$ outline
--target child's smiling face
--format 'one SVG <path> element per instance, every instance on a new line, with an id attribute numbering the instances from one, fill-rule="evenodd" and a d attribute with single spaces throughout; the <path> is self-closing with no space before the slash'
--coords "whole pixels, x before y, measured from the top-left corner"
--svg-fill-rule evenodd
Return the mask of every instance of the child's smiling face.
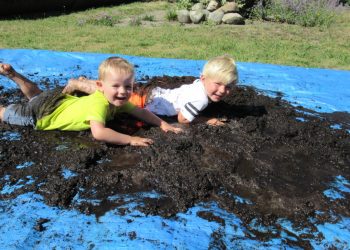
<path id="1" fill-rule="evenodd" d="M 232 84 L 225 84 L 221 81 L 212 77 L 211 78 L 207 77 L 201 76 L 201 80 L 204 85 L 207 95 L 210 100 L 214 102 L 218 102 L 219 101 L 224 97 L 230 93 L 230 85 Z"/>
<path id="2" fill-rule="evenodd" d="M 103 92 L 109 103 L 115 106 L 121 106 L 126 103 L 129 99 L 133 90 L 134 75 L 131 73 L 125 73 L 121 71 L 112 71 L 107 73 L 103 81 L 97 81 L 97 86 L 100 91 Z"/>

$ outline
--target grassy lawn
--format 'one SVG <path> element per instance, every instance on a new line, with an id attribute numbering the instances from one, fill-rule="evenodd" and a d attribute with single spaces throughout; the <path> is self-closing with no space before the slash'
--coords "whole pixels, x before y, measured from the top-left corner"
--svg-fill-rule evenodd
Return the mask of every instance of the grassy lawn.
<path id="1" fill-rule="evenodd" d="M 219 26 L 202 25 L 181 25 L 176 22 L 169 22 L 164 17 L 160 19 L 158 15 L 173 7 L 169 2 L 139 2 L 126 5 L 99 8 L 58 16 L 36 19 L 22 19 L 0 20 L 0 48 L 23 48 L 106 53 L 112 53 L 154 57 L 197 59 L 204 59 L 223 54 L 231 54 L 237 61 L 246 62 L 256 62 L 311 67 L 341 69 L 350 70 L 350 10 L 345 11 L 339 15 L 337 22 L 327 29 L 302 27 L 294 25 L 270 23 L 247 20 L 246 25 L 238 26 L 223 25 Z M 93 20 L 103 12 L 113 18 L 116 25 L 112 26 L 91 24 L 85 20 Z M 143 21 L 146 12 L 148 16 L 154 16 L 155 21 Z"/>

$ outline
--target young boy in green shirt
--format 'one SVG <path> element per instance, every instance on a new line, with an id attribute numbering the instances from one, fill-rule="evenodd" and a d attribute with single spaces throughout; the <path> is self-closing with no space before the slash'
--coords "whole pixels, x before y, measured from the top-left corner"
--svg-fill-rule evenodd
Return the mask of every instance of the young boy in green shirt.
<path id="1" fill-rule="evenodd" d="M 179 128 L 175 128 L 147 110 L 137 107 L 128 101 L 133 89 L 134 77 L 134 68 L 130 63 L 123 59 L 118 57 L 110 57 L 101 63 L 99 67 L 99 78 L 96 82 L 96 91 L 88 96 L 78 97 L 69 95 L 56 91 L 47 91 L 43 92 L 33 83 L 19 74 L 9 64 L 0 64 L 0 74 L 4 75 L 15 81 L 20 87 L 25 96 L 30 100 L 27 104 L 12 104 L 7 107 L 0 106 L 0 121 L 15 125 L 32 126 L 39 130 L 63 130 L 78 131 L 85 130 L 90 128 L 93 136 L 97 140 L 109 143 L 122 145 L 147 146 L 153 143 L 152 139 L 126 135 L 115 131 L 105 126 L 106 121 L 111 120 L 118 113 L 124 112 L 129 114 L 150 124 L 158 126 L 165 132 L 171 131 L 177 133 L 183 131 Z"/>

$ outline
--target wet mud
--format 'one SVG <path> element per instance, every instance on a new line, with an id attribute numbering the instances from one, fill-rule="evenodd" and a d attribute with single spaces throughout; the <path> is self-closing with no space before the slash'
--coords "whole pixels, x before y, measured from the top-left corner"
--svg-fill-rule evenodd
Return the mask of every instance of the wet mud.
<path id="1" fill-rule="evenodd" d="M 137 208 L 144 213 L 171 217 L 201 202 L 216 201 L 220 207 L 237 215 L 247 227 L 254 221 L 266 226 L 277 226 L 277 218 L 286 218 L 292 221 L 295 227 L 314 227 L 308 218 L 316 218 L 317 222 L 337 220 L 337 216 L 350 216 L 350 198 L 331 200 L 324 193 L 338 175 L 350 180 L 350 136 L 347 131 L 350 127 L 349 113 L 323 114 L 293 106 L 283 100 L 278 92 L 275 98 L 269 97 L 250 87 L 236 86 L 228 97 L 218 103 L 211 103 L 202 115 L 209 117 L 227 118 L 226 126 L 214 127 L 201 123 L 184 126 L 185 132 L 179 135 L 162 133 L 159 128 L 144 126 L 140 129 L 131 117 L 121 116 L 109 125 L 119 131 L 148 137 L 154 139 L 154 145 L 144 148 L 109 145 L 94 140 L 88 131 L 83 132 L 37 131 L 29 128 L 0 124 L 0 189 L 4 189 L 7 184 L 16 185 L 27 183 L 23 187 L 0 195 L 0 199 L 11 199 L 25 192 L 34 192 L 43 196 L 47 204 L 68 209 L 77 209 L 87 214 L 94 214 L 98 217 L 112 209 L 118 208 L 121 215 L 128 211 L 119 207 L 128 202 L 128 195 L 143 192 L 158 192 L 160 196 L 141 197 L 142 204 Z M 165 76 L 144 80 L 150 84 L 171 88 L 194 81 L 192 77 L 169 77 Z M 19 91 L 1 91 L 1 104 L 6 104 L 7 97 L 12 96 L 11 102 L 23 100 Z M 298 239 L 289 244 L 311 249 L 308 240 L 313 235 L 304 234 L 300 236 L 293 236 Z M 202 218 L 220 223 L 226 222 L 220 217 L 204 211 L 197 214 Z M 256 232 L 254 237 L 263 240 L 278 236 L 281 232 Z M 10 133 L 16 133 L 18 139 L 9 139 Z M 37 230 L 45 230 L 39 220 Z M 217 248 L 221 244 L 218 236 Z M 342 125 L 335 128 L 334 123 Z M 171 123 L 176 120 L 168 119 Z M 28 166 L 22 167 L 25 162 Z"/>

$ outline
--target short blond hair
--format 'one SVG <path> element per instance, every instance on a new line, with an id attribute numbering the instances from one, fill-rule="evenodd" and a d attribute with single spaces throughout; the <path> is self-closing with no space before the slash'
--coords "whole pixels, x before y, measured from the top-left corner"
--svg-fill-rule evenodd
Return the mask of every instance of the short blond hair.
<path id="1" fill-rule="evenodd" d="M 219 56 L 211 59 L 204 65 L 202 73 L 203 76 L 209 78 L 213 78 L 217 79 L 223 83 L 225 85 L 232 83 L 232 84 L 236 84 L 238 80 L 238 76 L 236 64 L 233 58 L 227 55 L 222 55 L 224 56 Z"/>
<path id="2" fill-rule="evenodd" d="M 122 58 L 118 57 L 109 57 L 101 63 L 98 70 L 99 80 L 104 80 L 107 74 L 112 71 L 116 71 L 123 74 L 130 74 L 134 75 L 134 66 L 126 60 Z"/>

